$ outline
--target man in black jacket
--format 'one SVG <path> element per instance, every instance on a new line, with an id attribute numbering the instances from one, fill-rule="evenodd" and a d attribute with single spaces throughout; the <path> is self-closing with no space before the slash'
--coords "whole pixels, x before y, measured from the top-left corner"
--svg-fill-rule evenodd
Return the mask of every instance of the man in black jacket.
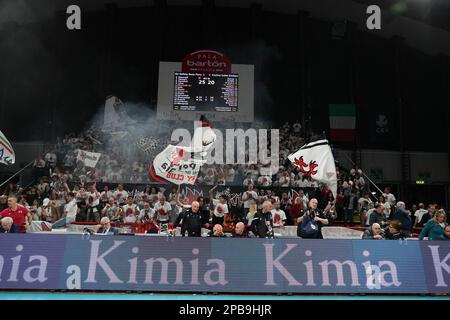
<path id="1" fill-rule="evenodd" d="M 19 228 L 13 223 L 13 219 L 10 217 L 5 217 L 1 219 L 0 232 L 1 233 L 19 233 Z"/>
<path id="2" fill-rule="evenodd" d="M 173 233 L 175 229 L 180 223 L 182 220 L 182 228 L 183 232 L 182 236 L 184 236 L 184 232 L 188 231 L 187 232 L 189 237 L 201 237 L 201 228 L 204 223 L 203 218 L 199 211 L 200 206 L 198 201 L 193 201 L 191 207 L 185 211 L 179 214 L 174 224 L 174 228 L 171 232 Z"/>
<path id="3" fill-rule="evenodd" d="M 405 237 L 409 237 L 411 233 L 412 221 L 410 216 L 410 212 L 406 210 L 406 206 L 404 202 L 400 201 L 399 201 L 396 208 L 391 220 L 393 221 L 397 220 L 400 222 L 401 226 L 401 231 Z"/>
<path id="4" fill-rule="evenodd" d="M 274 238 L 273 225 L 273 221 L 271 212 L 272 204 L 270 201 L 265 201 L 262 206 L 262 210 L 255 213 L 255 216 L 252 221 L 251 225 L 251 229 L 255 236 L 261 238 Z"/>
<path id="5" fill-rule="evenodd" d="M 303 215 L 297 219 L 298 224 L 297 229 L 297 236 L 304 238 L 312 238 L 323 239 L 322 232 L 321 230 L 323 225 L 329 225 L 333 218 L 330 212 L 326 214 L 318 209 L 318 199 L 312 198 L 309 203 L 309 207 L 307 211 Z"/>

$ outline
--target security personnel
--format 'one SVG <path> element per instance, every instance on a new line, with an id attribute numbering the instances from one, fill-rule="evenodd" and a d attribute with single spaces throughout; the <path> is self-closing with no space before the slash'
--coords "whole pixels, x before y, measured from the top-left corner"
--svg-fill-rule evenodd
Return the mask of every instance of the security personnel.
<path id="1" fill-rule="evenodd" d="M 182 236 L 187 231 L 189 237 L 201 237 L 201 230 L 203 223 L 203 218 L 199 211 L 200 206 L 198 201 L 194 201 L 189 209 L 179 214 L 174 224 L 174 229 L 179 225 L 182 219 Z"/>
<path id="2" fill-rule="evenodd" d="M 269 201 L 264 201 L 261 211 L 256 213 L 254 218 L 251 224 L 251 229 L 255 236 L 261 238 L 274 238 L 273 224 L 272 213 L 271 215 L 272 203 Z"/>

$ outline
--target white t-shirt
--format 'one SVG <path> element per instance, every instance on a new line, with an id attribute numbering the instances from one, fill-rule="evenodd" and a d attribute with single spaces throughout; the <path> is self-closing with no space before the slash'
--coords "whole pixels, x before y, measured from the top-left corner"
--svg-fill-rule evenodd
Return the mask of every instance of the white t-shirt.
<path id="1" fill-rule="evenodd" d="M 149 210 L 143 209 L 141 210 L 139 216 L 140 219 L 146 218 L 150 219 L 154 219 L 155 215 L 155 210 L 151 208 L 147 209 Z"/>
<path id="2" fill-rule="evenodd" d="M 227 171 L 226 180 L 226 182 L 233 182 L 235 177 L 235 170 L 233 168 L 229 168 Z"/>
<path id="3" fill-rule="evenodd" d="M 78 205 L 77 207 L 76 201 L 77 200 L 73 199 L 71 201 L 64 206 L 64 211 L 67 212 L 66 219 L 66 223 L 70 223 L 74 221 L 75 221 L 77 213 Z"/>
<path id="4" fill-rule="evenodd" d="M 383 192 L 383 196 L 389 204 L 393 206 L 394 205 L 395 205 L 396 200 L 395 196 L 391 193 L 388 194 L 384 193 Z"/>
<path id="5" fill-rule="evenodd" d="M 271 210 L 272 216 L 272 218 L 274 226 L 278 225 L 282 225 L 282 223 L 281 222 L 286 220 L 286 215 L 284 211 L 280 209 L 279 210 L 273 209 Z"/>
<path id="6" fill-rule="evenodd" d="M 125 204 L 127 205 L 122 206 L 122 210 L 123 210 L 125 216 L 132 214 L 134 214 L 138 208 L 136 204 L 130 204 L 132 205 Z"/>
<path id="7" fill-rule="evenodd" d="M 258 184 L 261 186 L 266 187 L 271 186 L 272 182 L 270 177 L 268 176 L 260 176 L 258 179 Z"/>
<path id="8" fill-rule="evenodd" d="M 99 194 L 95 192 L 89 192 L 87 193 L 86 204 L 91 207 L 95 207 L 99 205 L 100 199 Z"/>
<path id="9" fill-rule="evenodd" d="M 123 190 L 122 191 L 118 190 L 117 189 L 114 193 L 114 197 L 115 197 L 118 203 L 122 203 L 126 201 L 124 200 L 127 199 L 128 195 L 127 191 Z"/>
<path id="10" fill-rule="evenodd" d="M 244 208 L 250 208 L 250 206 L 256 204 L 256 200 L 258 197 L 257 193 L 254 191 L 247 191 L 249 190 L 245 191 L 243 197 L 248 195 L 251 194 L 252 196 L 252 198 L 247 198 L 247 200 L 244 200 Z"/>
<path id="11" fill-rule="evenodd" d="M 281 176 L 279 180 L 279 183 L 281 187 L 288 187 L 290 184 L 290 178 L 287 176 Z"/>
<path id="12" fill-rule="evenodd" d="M 107 202 L 110 197 L 114 195 L 113 194 L 110 190 L 106 191 L 102 191 L 100 195 L 101 201 L 106 202 Z"/>
<path id="13" fill-rule="evenodd" d="M 169 214 L 172 209 L 171 205 L 167 202 L 164 202 L 163 206 L 159 201 L 154 204 L 154 208 L 156 212 L 157 216 L 157 220 L 166 222 L 167 221 L 169 220 Z"/>
<path id="14" fill-rule="evenodd" d="M 213 199 L 213 205 L 215 206 L 214 210 L 214 214 L 215 216 L 220 218 L 222 217 L 229 212 L 227 204 L 223 204 L 217 199 Z"/>
<path id="15" fill-rule="evenodd" d="M 426 214 L 428 211 L 424 209 L 419 209 L 415 211 L 414 216 L 417 217 L 418 217 L 418 221 L 420 222 L 424 214 Z"/>
<path id="16" fill-rule="evenodd" d="M 252 178 L 248 179 L 249 178 L 245 178 L 243 182 L 243 186 L 248 186 L 250 184 L 254 184 L 254 182 Z"/>

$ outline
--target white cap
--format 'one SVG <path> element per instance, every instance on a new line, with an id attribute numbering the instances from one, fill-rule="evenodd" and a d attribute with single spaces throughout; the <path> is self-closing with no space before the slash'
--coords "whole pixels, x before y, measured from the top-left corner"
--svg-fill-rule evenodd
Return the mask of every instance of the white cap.
<path id="1" fill-rule="evenodd" d="M 45 198 L 43 201 L 43 206 L 48 206 L 50 202 L 50 199 L 49 198 Z"/>

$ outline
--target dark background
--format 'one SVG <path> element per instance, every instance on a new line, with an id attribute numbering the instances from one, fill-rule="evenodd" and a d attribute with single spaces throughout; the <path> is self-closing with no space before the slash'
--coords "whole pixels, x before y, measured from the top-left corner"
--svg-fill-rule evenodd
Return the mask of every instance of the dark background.
<path id="1" fill-rule="evenodd" d="M 63 6 L 41 0 L 27 9 L 36 8 L 36 16 L 47 2 L 53 5 L 42 19 L 31 19 L 30 23 L 11 21 L 0 24 L 0 128 L 12 141 L 51 140 L 65 132 L 81 130 L 102 105 L 107 94 L 115 94 L 123 100 L 144 103 L 150 108 L 155 108 L 157 96 L 158 61 L 180 61 L 186 53 L 201 48 L 212 48 L 227 54 L 234 63 L 255 64 L 255 116 L 270 120 L 276 126 L 287 121 L 301 121 L 305 127 L 320 132 L 329 128 L 328 103 L 356 103 L 357 109 L 358 147 L 431 151 L 448 151 L 449 60 L 447 55 L 429 55 L 409 46 L 400 38 L 380 38 L 375 31 L 361 30 L 349 21 L 338 39 L 333 39 L 332 30 L 337 21 L 323 21 L 311 17 L 305 12 L 290 14 L 265 10 L 264 5 L 254 4 L 247 8 L 218 7 L 211 1 L 202 1 L 201 6 L 174 6 L 162 1 L 149 2 L 143 7 L 122 8 L 120 4 L 104 4 L 99 0 L 97 8 L 82 8 L 82 30 L 70 31 L 65 27 L 67 15 Z M 386 108 L 393 114 L 398 132 L 390 139 L 381 144 L 370 137 L 368 120 L 371 111 Z M 445 14 L 450 12 L 443 2 L 435 1 L 432 13 L 441 8 L 440 14 L 428 15 L 428 23 L 444 28 Z M 405 12 L 410 18 L 419 19 L 420 8 L 412 7 Z M 388 8 L 394 1 L 380 1 L 381 8 Z"/>

